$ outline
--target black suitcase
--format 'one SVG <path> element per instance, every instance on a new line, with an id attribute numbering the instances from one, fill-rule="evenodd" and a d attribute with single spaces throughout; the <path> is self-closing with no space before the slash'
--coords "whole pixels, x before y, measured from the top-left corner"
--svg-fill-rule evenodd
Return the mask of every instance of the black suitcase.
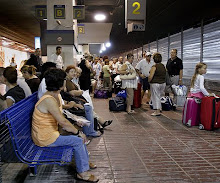
<path id="1" fill-rule="evenodd" d="M 115 98 L 111 98 L 109 101 L 109 110 L 112 111 L 124 111 L 126 110 L 126 106 L 124 98 L 120 97 L 113 97 Z"/>

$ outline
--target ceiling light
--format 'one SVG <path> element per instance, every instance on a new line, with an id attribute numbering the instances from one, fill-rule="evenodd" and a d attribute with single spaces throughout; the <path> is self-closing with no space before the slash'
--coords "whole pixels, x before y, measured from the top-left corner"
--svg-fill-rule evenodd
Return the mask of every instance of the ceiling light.
<path id="1" fill-rule="evenodd" d="M 106 49 L 106 47 L 104 45 L 102 48 L 102 51 L 105 51 Z"/>
<path id="2" fill-rule="evenodd" d="M 103 14 L 97 14 L 94 16 L 95 20 L 100 21 L 102 21 L 106 19 L 106 16 Z"/>
<path id="3" fill-rule="evenodd" d="M 111 45 L 111 43 L 109 41 L 107 44 L 106 42 L 106 47 L 110 47 Z"/>
<path id="4" fill-rule="evenodd" d="M 102 53 L 102 50 L 100 50 L 99 53 Z"/>

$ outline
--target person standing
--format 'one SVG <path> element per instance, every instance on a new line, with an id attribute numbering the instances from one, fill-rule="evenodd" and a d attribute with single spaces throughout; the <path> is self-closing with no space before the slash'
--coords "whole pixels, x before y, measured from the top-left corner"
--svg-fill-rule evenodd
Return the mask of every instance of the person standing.
<path id="1" fill-rule="evenodd" d="M 102 69 L 103 69 L 104 76 L 103 74 L 104 83 L 102 84 L 104 84 L 104 88 L 107 88 L 105 87 L 109 88 L 109 92 L 110 91 L 112 90 L 111 75 L 111 71 L 109 65 L 109 60 L 107 59 L 104 60 L 105 64 Z"/>
<path id="2" fill-rule="evenodd" d="M 172 49 L 170 54 L 171 58 L 169 58 L 167 63 L 166 66 L 167 71 L 170 78 L 170 84 L 166 86 L 165 91 L 165 95 L 168 96 L 169 96 L 169 93 L 173 93 L 172 89 L 172 85 L 182 85 L 183 69 L 183 63 L 181 59 L 177 57 L 177 49 Z M 174 108 L 176 105 L 176 97 L 174 94 Z"/>
<path id="3" fill-rule="evenodd" d="M 146 91 L 148 91 L 147 96 L 147 101 L 149 104 L 150 98 L 150 85 L 148 81 L 148 78 L 151 67 L 155 64 L 152 62 L 151 61 L 151 53 L 149 52 L 145 52 L 147 53 L 143 54 L 144 58 L 139 62 L 138 63 L 136 66 L 136 71 L 138 74 L 140 78 L 140 81 L 142 85 L 142 90 L 141 95 L 142 99 Z"/>
<path id="4" fill-rule="evenodd" d="M 123 63 L 123 57 L 121 55 L 118 59 L 116 70 L 116 73 L 119 74 L 119 69 L 120 71 L 122 64 L 123 66 L 124 61 Z"/>
<path id="5" fill-rule="evenodd" d="M 62 56 L 61 55 L 62 51 L 62 47 L 61 46 L 57 46 L 56 49 L 56 53 L 52 54 L 49 61 L 55 63 L 56 63 L 56 68 L 58 68 L 63 69 L 64 65 Z"/>
<path id="6" fill-rule="evenodd" d="M 122 88 L 125 88 L 126 90 L 127 96 L 126 100 L 127 106 L 126 110 L 128 114 L 134 113 L 134 110 L 131 110 L 131 106 L 133 105 L 134 91 L 135 88 L 137 88 L 137 84 L 136 75 L 134 79 L 123 79 L 122 82 Z M 127 60 L 121 67 L 119 71 L 120 74 L 122 75 L 126 75 L 133 74 L 134 72 L 136 73 L 135 69 L 132 65 L 134 58 L 133 54 L 129 53 L 127 56 Z"/>
<path id="7" fill-rule="evenodd" d="M 10 66 L 17 68 L 17 65 L 13 56 L 10 63 Z"/>
<path id="8" fill-rule="evenodd" d="M 41 67 L 43 64 L 41 56 L 41 52 L 40 48 L 38 48 L 35 50 L 35 54 L 37 61 L 38 65 L 37 70 L 37 72 L 41 72 Z"/>
<path id="9" fill-rule="evenodd" d="M 148 81 L 150 82 L 151 96 L 151 100 L 153 105 L 153 109 L 156 111 L 150 115 L 154 116 L 158 116 L 161 115 L 161 108 L 162 110 L 161 102 L 161 98 L 164 93 L 165 85 L 166 87 L 165 81 L 166 71 L 165 66 L 161 63 L 162 61 L 162 57 L 160 53 L 156 53 L 153 55 L 153 59 L 155 63 L 155 65 L 153 65 L 150 71 L 150 76 L 149 74 Z"/>

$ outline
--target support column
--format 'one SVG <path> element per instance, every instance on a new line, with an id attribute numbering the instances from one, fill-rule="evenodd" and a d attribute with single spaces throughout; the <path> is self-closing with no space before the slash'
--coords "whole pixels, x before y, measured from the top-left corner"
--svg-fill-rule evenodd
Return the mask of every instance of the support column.
<path id="1" fill-rule="evenodd" d="M 76 5 L 75 0 L 47 0 L 47 30 L 74 30 L 74 43 L 76 47 L 78 46 L 77 41 L 77 20 L 73 20 L 73 6 Z M 56 52 L 56 46 L 60 46 L 62 47 L 62 51 L 61 55 L 63 59 L 64 63 L 64 69 L 69 65 L 75 65 L 76 63 L 77 54 L 74 45 L 47 45 L 47 58 L 49 62 L 50 60 L 50 56 L 54 53 Z M 65 5 L 65 19 L 55 19 L 54 16 L 54 5 Z M 60 21 L 61 25 L 58 24 L 57 21 Z"/>

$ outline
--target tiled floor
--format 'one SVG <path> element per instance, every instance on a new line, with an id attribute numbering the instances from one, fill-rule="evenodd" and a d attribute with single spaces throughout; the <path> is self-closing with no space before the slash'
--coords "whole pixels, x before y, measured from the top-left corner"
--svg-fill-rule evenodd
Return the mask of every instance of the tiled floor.
<path id="1" fill-rule="evenodd" d="M 106 129 L 104 135 L 99 138 L 93 139 L 88 148 L 90 152 L 91 161 L 96 163 L 98 168 L 91 171 L 100 178 L 100 182 L 105 183 L 121 182 L 130 183 L 197 183 L 201 182 L 210 183 L 220 183 L 220 135 L 219 131 L 212 132 L 200 130 L 196 127 L 189 128 L 182 125 L 181 120 L 182 112 L 180 108 L 176 111 L 164 111 L 162 116 L 156 117 L 149 116 L 153 112 L 147 105 L 135 110 L 137 114 L 129 115 L 125 112 L 115 113 L 109 112 L 108 107 L 108 100 L 100 99 L 95 99 L 94 102 L 96 112 L 105 119 L 113 119 L 114 121 L 112 125 Z M 32 183 L 39 182 L 43 183 L 52 182 L 79 182 L 74 180 L 71 170 L 67 167 L 61 167 L 53 165 L 41 166 L 38 169 L 38 175 L 35 177 L 29 177 L 27 174 L 27 166 L 22 164 L 4 164 L 2 168 L 3 174 L 3 182 L 19 182 Z"/>

